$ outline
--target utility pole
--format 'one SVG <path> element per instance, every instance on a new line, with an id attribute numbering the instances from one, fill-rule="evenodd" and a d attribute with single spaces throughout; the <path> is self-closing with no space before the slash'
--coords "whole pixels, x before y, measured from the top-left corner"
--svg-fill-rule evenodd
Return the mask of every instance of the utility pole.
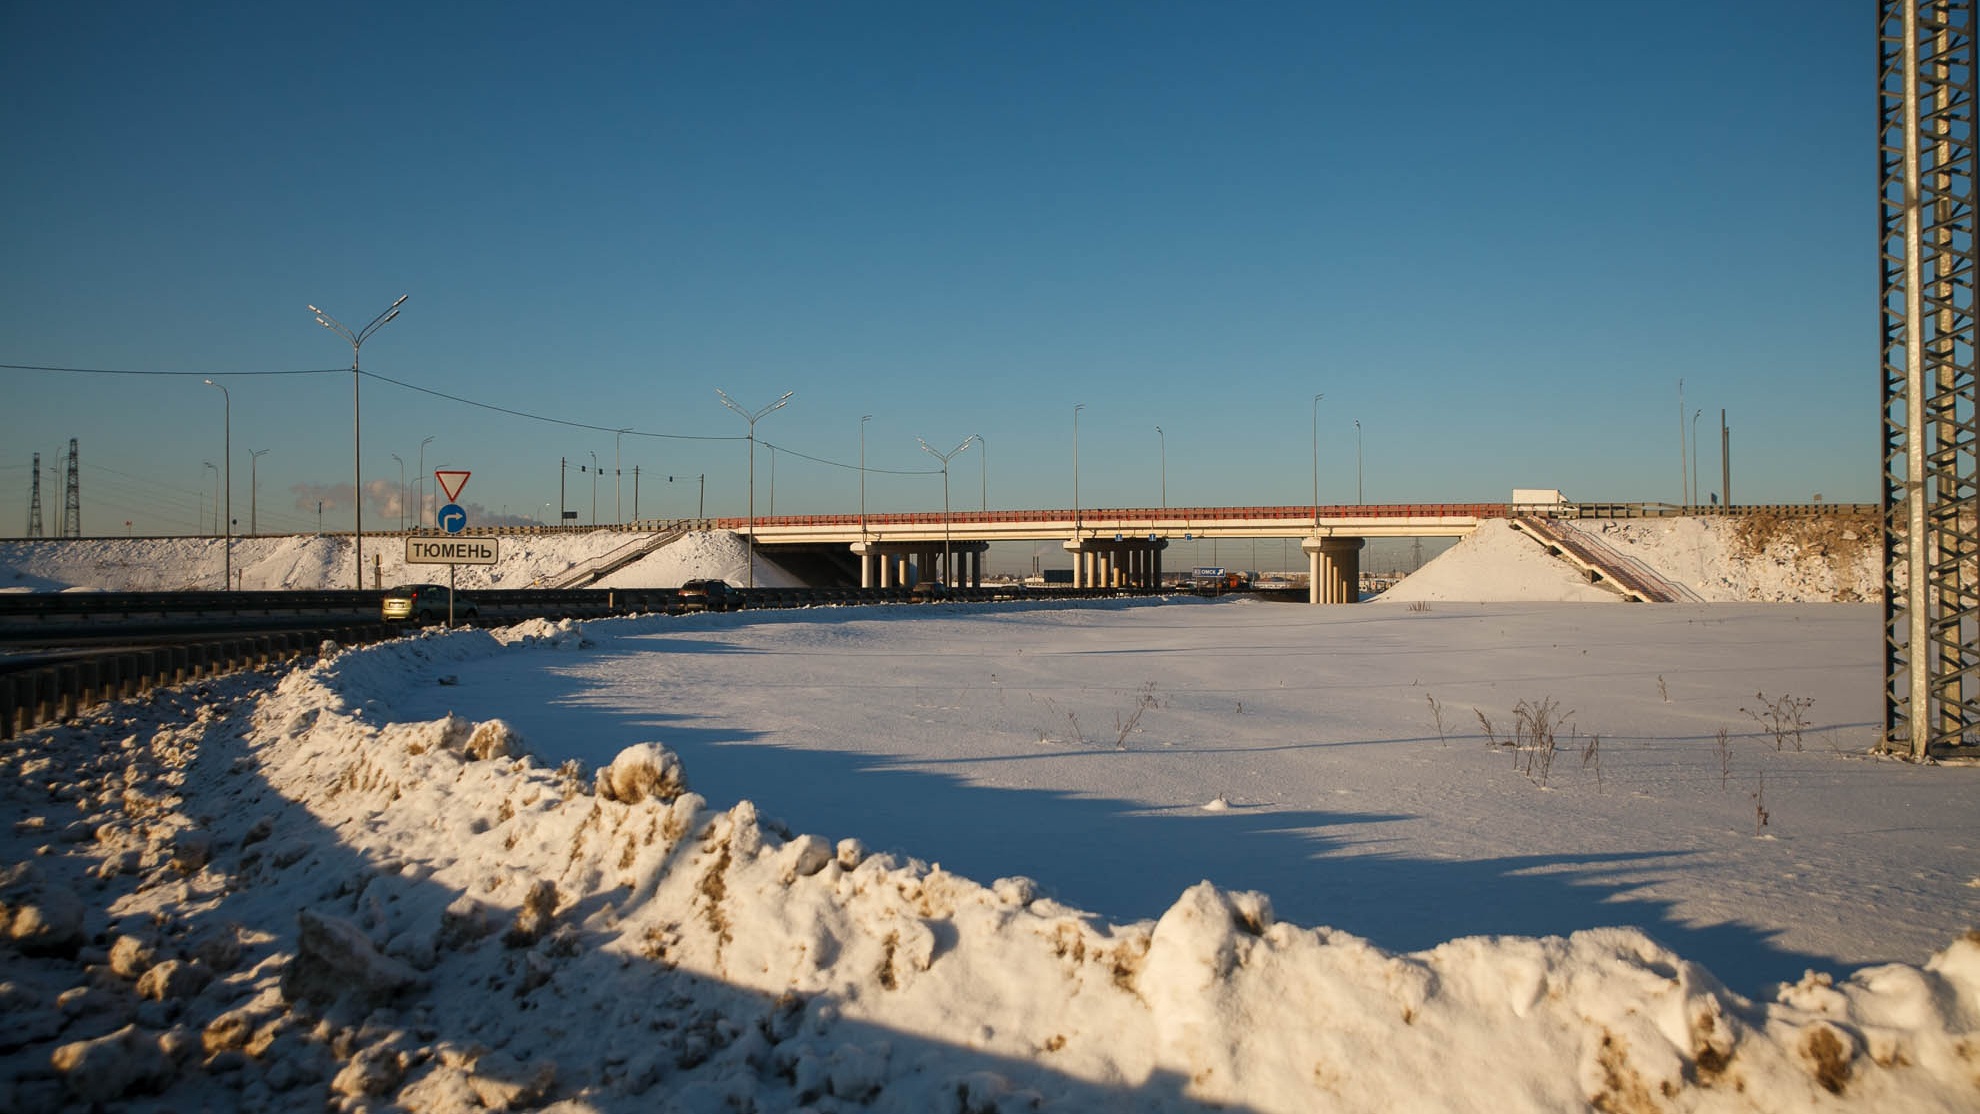
<path id="1" fill-rule="evenodd" d="M 566 501 L 565 494 L 565 479 L 568 465 L 566 457 L 560 457 L 559 498 L 559 516 L 557 525 L 561 528 L 565 520 L 564 515 Z"/>
<path id="2" fill-rule="evenodd" d="M 79 482 L 79 456 L 77 439 L 70 438 L 66 471 L 63 519 L 63 537 L 77 538 L 81 537 Z"/>
<path id="3" fill-rule="evenodd" d="M 32 453 L 32 471 L 30 503 L 26 537 L 33 538 L 41 537 L 43 530 L 40 487 L 40 453 Z"/>
<path id="4" fill-rule="evenodd" d="M 1976 58 L 1974 6 L 1945 0 L 1880 0 L 1878 11 L 1880 306 L 1885 720 L 1882 748 L 1922 761 L 1937 755 L 1973 754 L 1980 745 L 1980 652 L 1970 627 L 1980 589 L 1980 530 L 1975 524 L 1980 472 L 1976 465 L 1976 321 L 1970 296 L 1976 220 L 1972 199 L 1976 112 L 1971 89 Z"/>

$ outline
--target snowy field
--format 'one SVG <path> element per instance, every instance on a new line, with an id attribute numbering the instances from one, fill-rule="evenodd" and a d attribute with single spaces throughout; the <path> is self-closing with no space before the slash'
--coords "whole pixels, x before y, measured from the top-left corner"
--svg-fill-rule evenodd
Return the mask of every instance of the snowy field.
<path id="1" fill-rule="evenodd" d="M 634 619 L 435 634 L 337 654 L 281 678 L 232 678 L 31 734 L 7 754 L 9 931 L 0 1108 L 34 1112 L 101 1098 L 131 1111 L 339 1109 L 774 1110 L 1974 1110 L 1980 949 L 1961 935 L 1975 919 L 1973 771 L 1873 760 L 1876 614 L 1869 606 L 1695 607 L 1434 604 L 1422 610 L 1194 601 L 845 609 Z M 1812 697 L 1798 743 L 1743 716 L 1757 694 Z M 1558 750 L 1506 745 L 1520 700 L 1559 708 Z"/>
<path id="2" fill-rule="evenodd" d="M 1980 891 L 1976 769 L 1913 766 L 1868 755 L 1879 723 L 1878 607 L 1868 604 L 1621 606 L 1503 528 L 1483 529 L 1374 606 L 1317 608 L 1239 598 L 854 608 L 642 618 L 425 634 L 108 707 L 1 748 L 0 1111 L 117 1110 L 620 1111 L 1972 1111 L 1980 1108 Z M 1852 552 L 1812 561 L 1807 537 L 1756 550 L 1716 524 L 1631 523 L 1606 539 L 1709 598 L 1846 598 L 1864 587 Z M 0 556 L 19 588 L 104 587 L 159 557 L 22 544 Z M 695 536 L 653 577 L 740 562 L 734 538 Z M 568 537 L 495 576 L 526 581 L 580 561 Z M 306 578 L 322 538 L 262 559 L 269 581 Z M 215 549 L 187 549 L 191 580 Z"/>

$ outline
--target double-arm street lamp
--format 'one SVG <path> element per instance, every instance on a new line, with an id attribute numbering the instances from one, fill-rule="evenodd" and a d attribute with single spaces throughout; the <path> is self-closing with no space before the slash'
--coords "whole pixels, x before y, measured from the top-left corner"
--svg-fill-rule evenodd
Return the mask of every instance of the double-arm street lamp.
<path id="1" fill-rule="evenodd" d="M 916 438 L 923 450 L 936 457 L 942 464 L 944 499 L 944 546 L 943 575 L 945 584 L 954 581 L 951 548 L 949 490 L 949 463 L 952 458 L 968 448 L 977 438 L 972 434 L 947 454 L 934 449 L 924 440 Z"/>
<path id="2" fill-rule="evenodd" d="M 363 342 L 398 315 L 399 308 L 409 295 L 403 295 L 362 329 L 354 332 L 313 305 L 308 306 L 319 324 L 343 337 L 353 347 L 354 508 L 354 541 L 356 548 L 355 588 L 363 590 L 362 535 L 362 491 L 360 391 L 359 351 Z"/>
<path id="3" fill-rule="evenodd" d="M 754 542 L 753 477 L 754 423 L 769 413 L 784 406 L 791 398 L 795 392 L 787 392 L 772 403 L 754 412 L 745 409 L 718 388 L 716 392 L 723 404 L 744 418 L 748 427 L 749 456 L 748 485 L 748 531 L 746 543 L 746 586 L 753 588 Z"/>
<path id="4" fill-rule="evenodd" d="M 231 436 L 230 396 L 226 388 L 209 378 L 204 380 L 205 384 L 221 390 L 223 397 L 223 485 L 225 489 L 225 539 L 223 566 L 223 590 L 232 590 L 231 562 L 231 480 L 230 476 L 231 456 L 230 440 Z"/>

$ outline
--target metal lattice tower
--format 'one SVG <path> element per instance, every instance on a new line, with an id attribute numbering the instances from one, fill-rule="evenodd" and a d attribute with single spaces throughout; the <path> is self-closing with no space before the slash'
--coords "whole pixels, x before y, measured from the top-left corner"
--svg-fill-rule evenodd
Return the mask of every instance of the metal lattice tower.
<path id="1" fill-rule="evenodd" d="M 25 536 L 31 538 L 41 537 L 43 531 L 40 488 L 40 454 L 35 452 L 32 456 L 32 471 L 30 501 L 28 522 Z"/>
<path id="2" fill-rule="evenodd" d="M 65 492 L 62 522 L 62 537 L 77 538 L 81 537 L 79 482 L 79 456 L 77 439 L 72 438 L 69 443 L 65 472 Z"/>
<path id="3" fill-rule="evenodd" d="M 1973 0 L 1879 0 L 1879 116 L 1882 396 L 1882 466 L 1884 545 L 1886 748 L 1918 759 L 1959 749 L 1980 753 L 1980 649 L 1976 649 L 1976 621 L 1980 621 L 1980 541 L 1975 375 L 1975 52 Z"/>

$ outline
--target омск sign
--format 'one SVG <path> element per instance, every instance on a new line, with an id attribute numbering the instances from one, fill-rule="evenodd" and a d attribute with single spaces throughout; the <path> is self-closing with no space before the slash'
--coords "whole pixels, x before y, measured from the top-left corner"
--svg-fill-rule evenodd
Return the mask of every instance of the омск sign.
<path id="1" fill-rule="evenodd" d="M 491 536 L 466 538 L 406 537 L 405 559 L 406 563 L 424 563 L 492 565 L 497 563 L 499 555 L 499 539 Z"/>

